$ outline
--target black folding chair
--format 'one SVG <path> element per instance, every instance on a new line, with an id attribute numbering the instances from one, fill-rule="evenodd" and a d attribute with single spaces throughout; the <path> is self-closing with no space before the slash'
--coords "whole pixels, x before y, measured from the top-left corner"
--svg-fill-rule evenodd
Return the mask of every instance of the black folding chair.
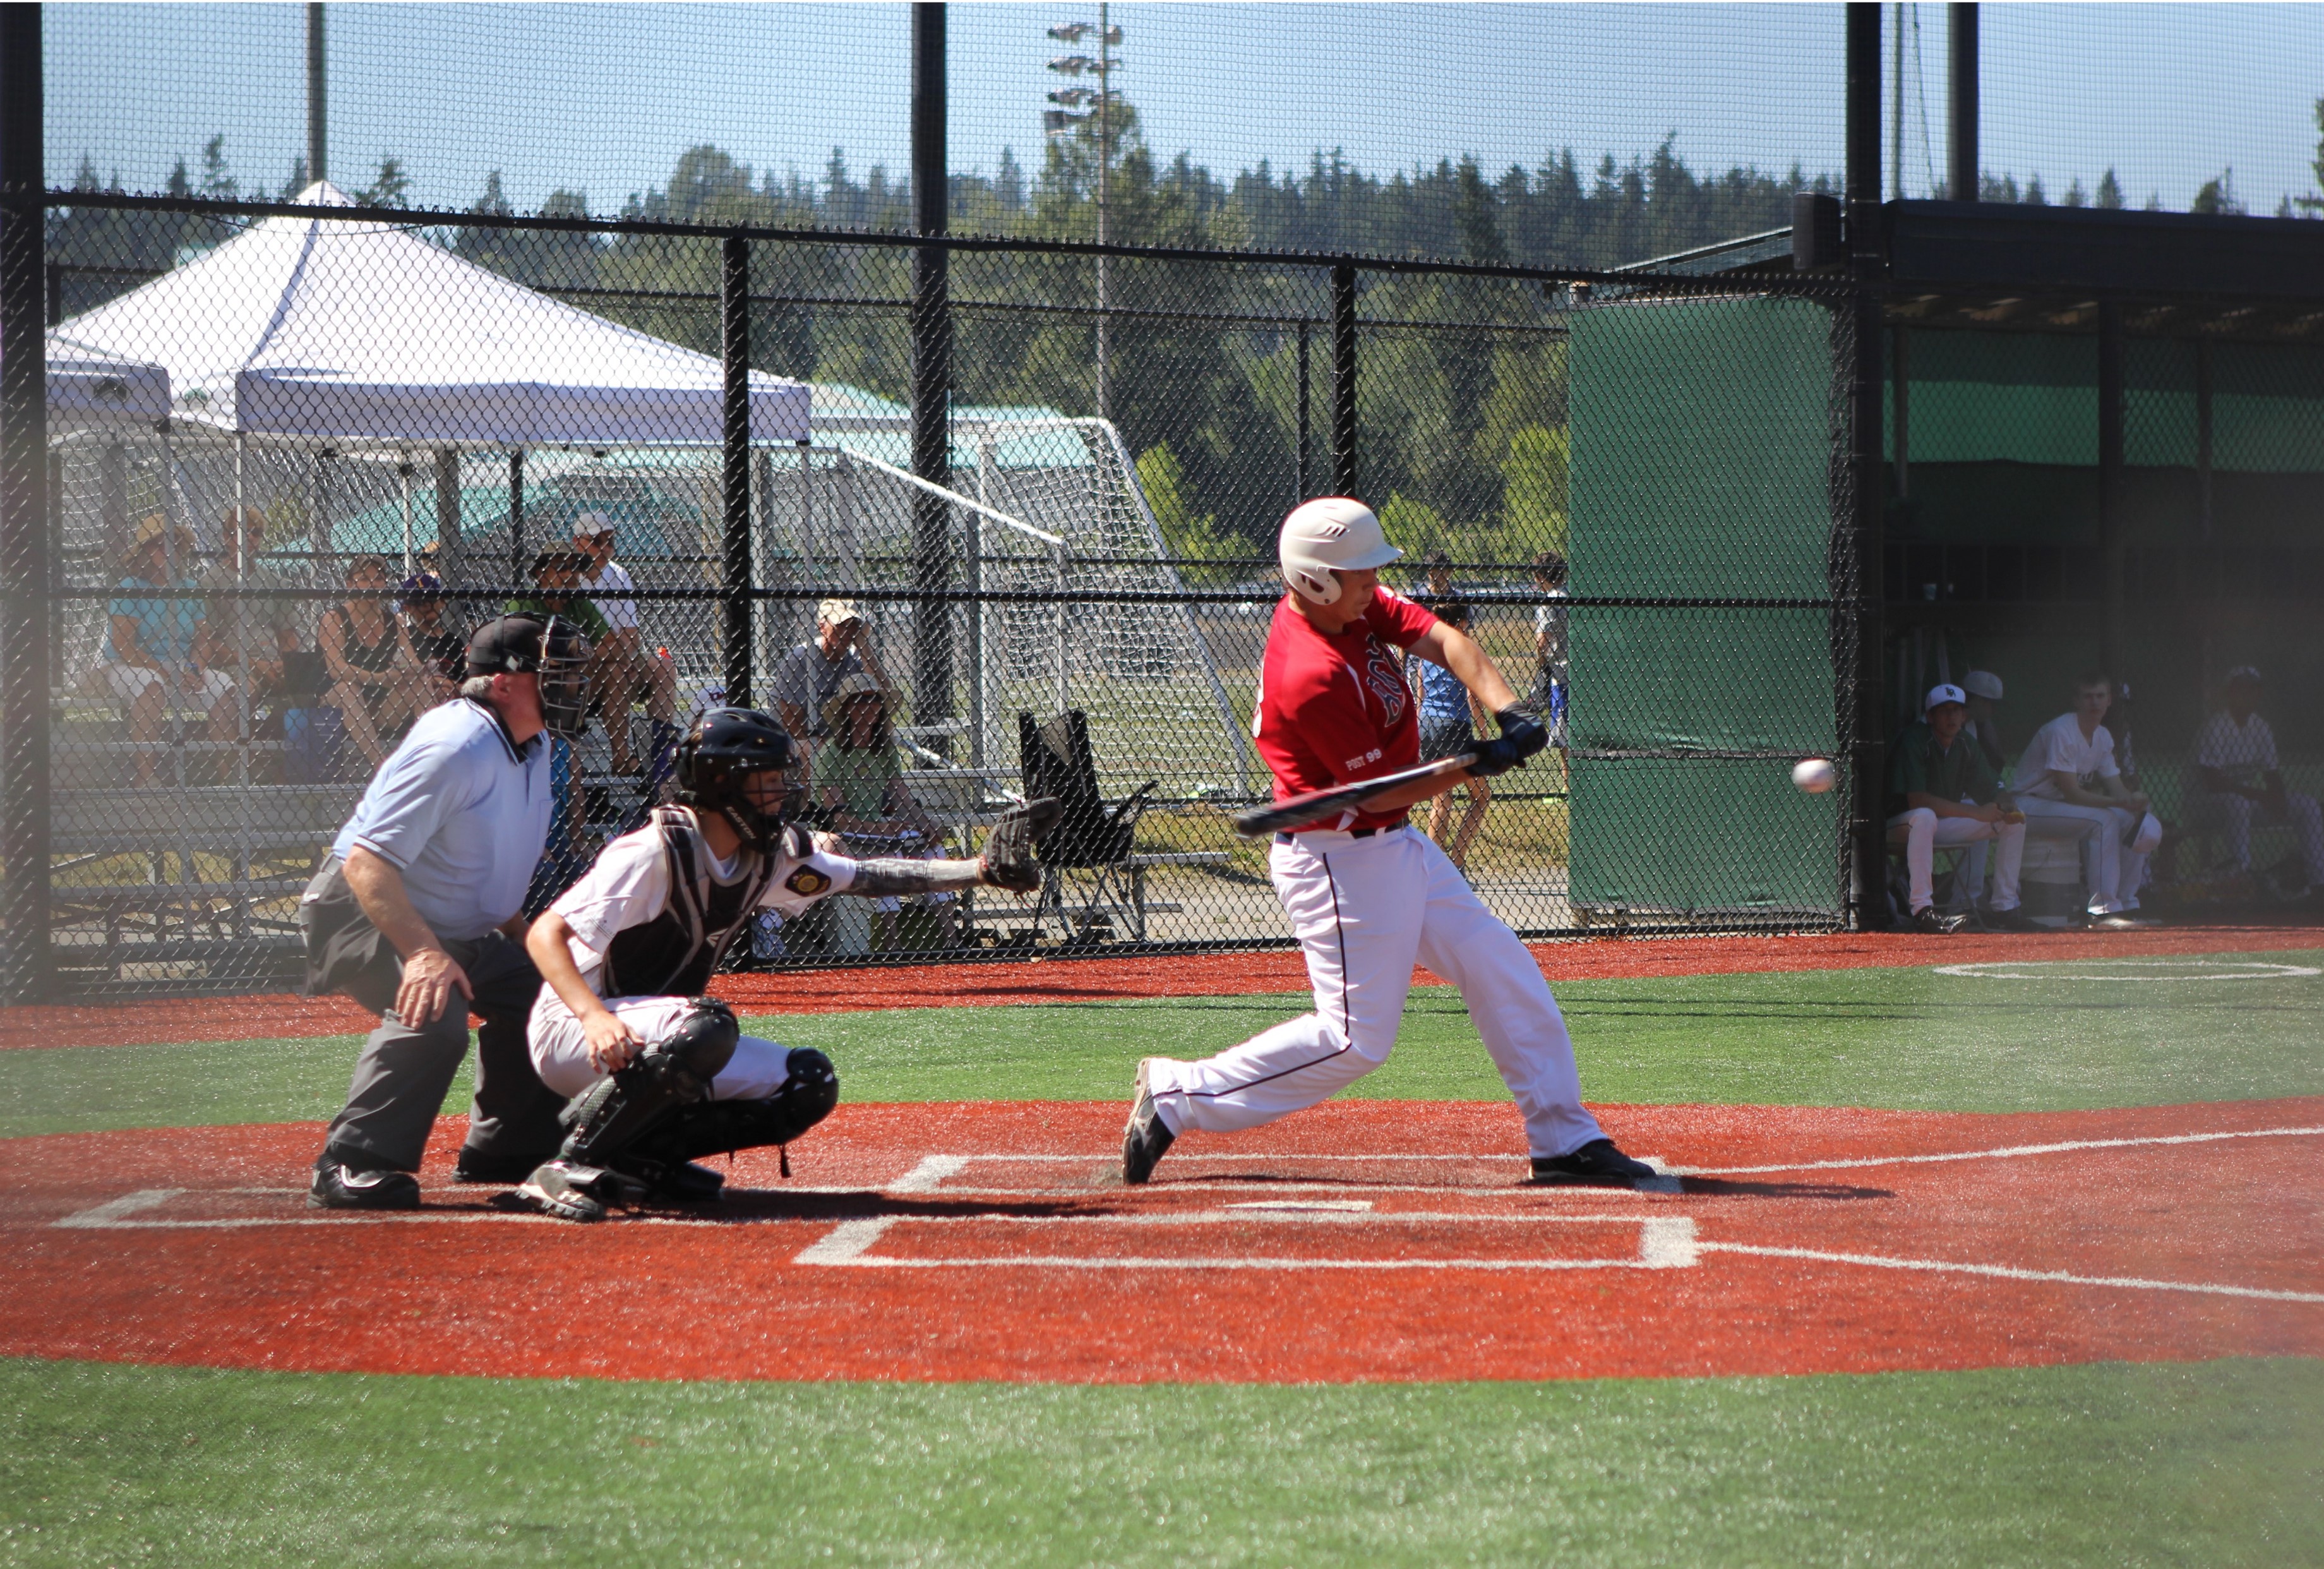
<path id="1" fill-rule="evenodd" d="M 1095 943 L 1101 925 L 1111 928 L 1112 910 L 1129 915 L 1134 932 L 1142 932 L 1142 914 L 1132 862 L 1138 823 L 1157 782 L 1150 780 L 1110 809 L 1102 796 L 1084 711 L 1071 710 L 1038 725 L 1030 712 L 1019 713 L 1021 782 L 1027 799 L 1054 796 L 1061 805 L 1060 819 L 1035 844 L 1045 875 L 1031 931 L 1037 941 L 1054 914 L 1064 943 Z"/>

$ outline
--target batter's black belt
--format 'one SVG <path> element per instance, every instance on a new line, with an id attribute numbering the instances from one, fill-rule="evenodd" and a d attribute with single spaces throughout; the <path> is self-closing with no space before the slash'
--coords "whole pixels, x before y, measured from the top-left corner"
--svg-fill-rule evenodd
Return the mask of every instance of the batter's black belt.
<path id="1" fill-rule="evenodd" d="M 1404 822 L 1379 827 L 1370 827 L 1349 831 L 1349 838 L 1356 840 L 1366 839 L 1384 832 L 1397 831 L 1409 826 Z M 1276 844 L 1287 845 L 1297 844 L 1296 835 L 1289 832 L 1278 832 L 1273 836 Z"/>

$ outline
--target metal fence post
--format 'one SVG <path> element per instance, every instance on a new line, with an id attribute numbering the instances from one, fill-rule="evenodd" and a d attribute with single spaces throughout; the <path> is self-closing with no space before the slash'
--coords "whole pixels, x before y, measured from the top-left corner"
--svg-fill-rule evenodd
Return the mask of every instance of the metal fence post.
<path id="1" fill-rule="evenodd" d="M 1297 367 L 1296 409 L 1297 414 L 1296 488 L 1293 500 L 1295 507 L 1309 496 L 1311 450 L 1311 323 L 1303 318 L 1298 324 L 1296 364 Z"/>
<path id="2" fill-rule="evenodd" d="M 750 243 L 740 233 L 725 236 L 722 247 L 721 297 L 724 388 L 722 478 L 723 491 L 723 612 L 722 638 L 725 701 L 729 706 L 748 706 L 752 700 L 753 653 L 751 628 L 752 555 L 749 461 L 750 421 L 748 374 Z"/>
<path id="3" fill-rule="evenodd" d="M 1333 271 L 1333 483 L 1336 494 L 1353 496 L 1358 485 L 1357 323 L 1357 275 L 1353 263 L 1341 262 Z"/>
<path id="4" fill-rule="evenodd" d="M 2127 683 L 2128 673 L 2122 666 L 2127 651 L 2126 555 L 2124 540 L 2126 458 L 2126 348 L 2122 308 L 2119 299 L 2102 295 L 2098 305 L 2098 531 L 2101 562 L 2100 662 L 2117 683 Z"/>
<path id="5" fill-rule="evenodd" d="M 915 247 L 911 308 L 911 468 L 914 475 L 938 486 L 951 486 L 949 417 L 951 327 L 948 293 L 948 249 L 938 244 Z M 912 499 L 914 586 L 924 595 L 914 605 L 914 679 L 910 710 L 915 725 L 925 725 L 950 718 L 954 706 L 950 604 L 940 596 L 951 585 L 953 558 L 950 509 L 942 497 L 921 491 Z M 915 230 L 922 236 L 943 236 L 948 227 L 946 116 L 945 5 L 923 0 L 913 6 L 911 116 L 913 161 L 912 190 Z"/>
<path id="6" fill-rule="evenodd" d="M 13 347 L 0 357 L 0 1001 L 23 1003 L 47 996 L 51 980 L 49 871 L 51 856 L 48 663 L 51 644 L 44 356 L 32 350 L 45 338 L 44 189 L 41 5 L 0 6 L 0 341 Z"/>
<path id="7" fill-rule="evenodd" d="M 1979 195 L 1979 124 L 1978 9 L 1976 4 L 1955 3 L 1949 5 L 1949 168 L 1948 196 L 1951 200 L 1975 202 Z"/>
<path id="8" fill-rule="evenodd" d="M 1852 734 L 1848 736 L 1852 764 L 1849 797 L 1854 863 L 1848 891 L 1858 930 L 1886 928 L 1885 800 L 1887 773 L 1882 710 L 1886 578 L 1885 563 L 1882 308 L 1877 288 L 1883 268 L 1880 208 L 1880 14 L 1873 0 L 1851 0 L 1846 14 L 1846 242 L 1852 281 L 1850 485 L 1852 552 L 1847 589 L 1855 603 Z"/>

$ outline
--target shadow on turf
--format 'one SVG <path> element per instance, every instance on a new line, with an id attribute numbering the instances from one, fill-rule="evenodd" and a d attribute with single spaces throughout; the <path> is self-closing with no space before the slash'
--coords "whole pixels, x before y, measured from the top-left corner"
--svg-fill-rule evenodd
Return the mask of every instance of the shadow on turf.
<path id="1" fill-rule="evenodd" d="M 1756 1181 L 1689 1176 L 1680 1178 L 1681 1191 L 1689 1195 L 1850 1201 L 1894 1198 L 1894 1190 L 1832 1183 Z"/>

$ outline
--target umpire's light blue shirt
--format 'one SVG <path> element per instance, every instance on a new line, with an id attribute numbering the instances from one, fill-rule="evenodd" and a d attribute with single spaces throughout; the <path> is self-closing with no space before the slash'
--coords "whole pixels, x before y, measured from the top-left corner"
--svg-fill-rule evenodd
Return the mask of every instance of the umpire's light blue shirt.
<path id="1" fill-rule="evenodd" d="M 554 808 L 550 751 L 540 735 L 518 748 L 489 706 L 462 698 L 426 712 L 377 772 L 333 847 L 342 861 L 360 844 L 398 867 L 410 904 L 441 940 L 478 938 L 520 914 L 533 871 L 543 852 Z"/>

